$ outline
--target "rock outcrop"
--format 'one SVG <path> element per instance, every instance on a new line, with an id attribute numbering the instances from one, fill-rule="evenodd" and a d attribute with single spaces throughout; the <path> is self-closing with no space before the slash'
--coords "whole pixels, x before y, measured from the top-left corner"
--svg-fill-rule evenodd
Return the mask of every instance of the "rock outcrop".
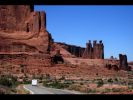
<path id="1" fill-rule="evenodd" d="M 63 48 L 67 51 L 72 55 L 74 56 L 72 57 L 82 57 L 83 51 L 84 53 L 85 48 L 78 46 L 68 44 L 59 42 L 56 42 L 56 44 Z"/>
<path id="2" fill-rule="evenodd" d="M 32 5 L 0 5 L 0 37 L 1 41 L 0 42 L 0 66 L 0 73 L 12 73 L 16 74 L 21 73 L 21 66 L 24 66 L 24 71 L 22 72 L 29 73 L 37 73 L 38 68 L 42 67 L 46 67 L 51 66 L 50 50 L 52 45 L 53 41 L 51 34 L 46 30 L 46 14 L 43 10 L 42 12 L 34 11 L 34 6 Z M 2 63 L 6 63 L 9 64 L 8 70 L 4 71 L 6 65 Z"/>
<path id="3" fill-rule="evenodd" d="M 105 60 L 105 66 L 107 68 L 110 70 L 110 69 L 113 69 L 115 70 L 118 71 L 118 70 L 125 70 L 125 71 L 130 71 L 131 70 L 131 66 L 128 66 L 128 62 L 127 62 L 127 56 L 122 54 L 119 54 L 119 60 L 113 58 L 113 56 L 111 56 L 111 58 L 107 60 L 107 61 Z M 112 59 L 113 58 L 113 59 Z"/>
<path id="4" fill-rule="evenodd" d="M 25 22 L 26 20 L 34 9 L 34 6 L 32 5 L 0 5 L 0 13 L 1 11 L 0 16 L 0 29 L 1 31 L 5 31 L 11 33 L 15 31 L 24 31 L 25 29 L 25 24 L 26 26 Z"/>
<path id="5" fill-rule="evenodd" d="M 83 76 L 88 74 L 88 71 L 92 72 L 91 71 L 87 69 L 86 64 L 87 62 L 87 66 L 93 69 L 96 69 L 90 66 L 97 67 L 97 63 L 100 67 L 104 68 L 103 66 L 107 64 L 109 64 L 105 67 L 110 68 L 110 63 L 116 71 L 117 70 L 118 70 L 117 66 L 116 66 L 119 61 L 117 60 L 109 61 L 104 59 L 104 46 L 101 40 L 98 44 L 96 41 L 93 41 L 93 47 L 90 40 L 87 44 L 86 42 L 86 48 L 81 47 L 58 42 L 54 42 L 51 35 L 47 30 L 46 25 L 46 14 L 44 11 L 38 12 L 40 11 L 34 11 L 34 6 L 32 5 L 0 5 L 0 59 L 0 74 L 32 74 L 37 74 L 52 73 L 54 75 L 59 72 L 64 74 L 65 70 L 67 70 L 66 73 L 76 71 L 75 75 L 81 71 L 80 67 L 84 66 L 83 70 L 87 72 L 85 74 L 83 71 Z M 127 62 L 127 57 L 122 55 L 119 55 L 120 59 L 120 66 L 119 67 L 122 69 L 129 69 Z M 71 60 L 71 62 L 73 62 L 73 58 L 75 63 L 80 65 L 81 66 L 74 70 L 73 69 L 73 64 L 71 64 L 68 62 L 64 62 Z M 61 71 L 56 66 L 60 66 L 63 68 Z M 72 68 L 68 68 L 68 64 L 72 65 Z M 53 70 L 51 66 L 55 66 L 55 71 Z M 97 69 L 89 75 L 95 74 L 95 72 Z M 85 58 L 87 59 L 82 59 Z"/>
<path id="6" fill-rule="evenodd" d="M 91 42 L 90 39 L 88 43 L 86 43 L 86 48 L 78 46 L 66 44 L 67 43 L 56 42 L 56 44 L 60 46 L 70 53 L 71 54 L 74 56 L 72 57 L 76 56 L 74 57 L 79 57 L 89 59 L 104 59 L 104 46 L 102 42 L 103 41 L 99 41 L 99 43 L 96 43 L 96 41 L 93 41 L 93 48 Z"/>
<path id="7" fill-rule="evenodd" d="M 91 43 L 90 39 L 88 43 L 86 43 L 86 48 L 82 56 L 83 58 L 96 59 L 104 59 L 104 46 L 102 42 L 103 41 L 99 41 L 99 43 L 95 43 L 98 41 L 94 40 L 96 41 L 93 41 L 93 48 Z"/>
<path id="8" fill-rule="evenodd" d="M 119 68 L 125 70 L 130 70 L 132 69 L 128 66 L 127 57 L 126 55 L 119 54 L 119 59 L 120 61 Z"/>
<path id="9" fill-rule="evenodd" d="M 46 29 L 46 13 L 44 12 L 34 12 L 33 6 L 25 5 L 18 5 L 20 6 L 14 5 L 2 5 L 0 8 L 1 13 L 0 14 L 1 18 L 0 25 L 0 40 L 1 38 L 0 44 L 0 48 L 1 48 L 0 52 L 3 53 L 14 53 L 19 52 L 41 53 L 45 53 L 49 52 L 50 48 L 51 36 L 47 30 Z M 32 49 L 33 48 L 35 49 Z"/>

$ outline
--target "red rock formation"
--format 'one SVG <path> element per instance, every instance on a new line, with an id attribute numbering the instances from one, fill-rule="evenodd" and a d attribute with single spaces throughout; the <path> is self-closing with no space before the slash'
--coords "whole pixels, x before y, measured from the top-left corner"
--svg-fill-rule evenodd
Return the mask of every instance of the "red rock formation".
<path id="1" fill-rule="evenodd" d="M 120 65 L 119 63 L 119 65 L 120 69 L 127 70 L 131 70 L 129 66 L 128 67 L 127 56 L 125 55 L 119 54 Z"/>
<path id="2" fill-rule="evenodd" d="M 85 49 L 85 48 L 73 45 L 65 44 L 67 43 L 55 42 L 70 53 L 76 57 L 82 57 L 83 52 Z"/>
<path id="3" fill-rule="evenodd" d="M 56 43 L 69 52 L 76 57 L 81 57 L 91 59 L 104 59 L 104 47 L 102 41 L 99 41 L 99 43 L 96 43 L 96 41 L 93 41 L 93 48 L 91 42 L 89 39 L 89 43 L 86 43 L 86 50 L 85 48 L 73 45 L 65 44 L 67 43 L 56 42 Z"/>
<path id="4" fill-rule="evenodd" d="M 27 52 L 27 51 L 23 49 L 25 48 L 24 46 L 22 51 L 21 51 L 21 47 L 17 46 L 18 47 L 18 51 L 13 49 L 17 49 L 14 46 L 15 43 L 20 44 L 26 45 L 32 47 L 33 47 L 37 50 L 32 52 L 32 53 L 41 52 L 45 53 L 49 52 L 50 48 L 51 36 L 47 30 L 46 32 L 46 16 L 45 12 L 33 12 L 33 6 L 27 5 L 5 5 L 1 5 L 0 7 L 1 15 L 0 13 L 1 18 L 0 23 L 0 37 L 1 39 L 0 44 L 2 51 L 0 51 L 0 52 L 4 52 L 8 53 L 12 52 L 13 54 L 14 50 L 16 52 Z M 2 50 L 2 48 L 4 44 L 4 48 Z"/>
<path id="5" fill-rule="evenodd" d="M 9 71 L 7 71 L 5 72 L 21 73 L 21 66 L 19 65 L 25 65 L 25 71 L 27 68 L 27 72 L 29 72 L 29 70 L 35 71 L 38 70 L 38 67 L 44 67 L 51 66 L 51 60 L 49 52 L 50 52 L 51 45 L 53 42 L 51 34 L 46 30 L 46 13 L 44 12 L 39 12 L 33 11 L 33 5 L 0 5 L 0 30 L 0 40 L 1 38 L 0 45 L 0 58 L 1 62 L 9 63 L 11 66 L 15 66 Z M 1 67 L 6 65 L 0 65 Z"/>
<path id="6" fill-rule="evenodd" d="M 30 5 L 0 5 L 0 13 L 1 11 L 0 16 L 0 30 L 3 31 L 10 32 L 17 31 L 21 31 L 25 30 L 24 27 L 25 27 L 24 22 L 34 9 L 33 10 L 33 5 L 28 6 Z"/>
<path id="7" fill-rule="evenodd" d="M 86 45 L 86 50 L 85 48 L 73 45 L 70 45 L 62 43 L 54 43 L 51 35 L 46 29 L 46 13 L 44 12 L 39 12 L 33 11 L 33 5 L 0 5 L 0 41 L 0 73 L 4 73 L 19 74 L 23 73 L 30 74 L 37 74 L 52 73 L 53 75 L 63 73 L 64 75 L 64 72 L 68 73 L 75 73 L 75 75 L 81 73 L 81 68 L 83 73 L 82 77 L 86 75 L 94 75 L 97 70 L 98 69 L 92 68 L 91 66 L 93 66 L 97 65 L 97 62 L 101 67 L 102 68 L 97 68 L 100 69 L 104 68 L 103 66 L 104 62 L 103 57 L 104 59 L 104 47 L 102 41 L 99 42 L 101 43 L 96 43 L 96 41 L 93 42 L 93 48 L 90 40 Z M 71 57 L 67 59 L 74 57 L 77 59 L 79 59 L 75 57 L 82 57 L 87 58 L 92 58 L 90 59 L 85 59 L 88 61 L 85 61 L 92 64 L 92 65 L 87 67 L 83 65 L 84 61 L 80 63 L 81 66 L 74 70 L 71 68 L 65 67 L 68 65 L 62 65 L 58 70 L 58 67 L 55 67 L 54 70 L 50 67 L 51 65 L 51 60 L 52 52 L 54 53 L 57 49 L 61 50 L 57 52 L 57 55 L 63 55 L 61 56 L 55 56 L 55 62 L 61 61 L 64 62 L 63 58 L 62 60 L 62 56 L 64 57 L 68 56 Z M 123 60 L 121 60 L 120 66 L 123 66 Z M 76 59 L 76 63 L 81 62 L 77 60 Z M 126 65 L 125 62 L 127 60 L 124 60 L 124 65 Z M 88 67 L 90 67 L 90 68 L 88 71 Z M 57 66 L 61 66 L 59 65 L 54 65 Z M 96 64 L 94 65 L 94 61 Z M 101 70 L 102 74 L 103 70 Z M 95 60 L 98 59 L 98 61 Z M 62 70 L 59 69 L 61 68 Z M 87 73 L 90 72 L 89 74 Z M 109 73 L 105 74 L 106 75 Z"/>
<path id="8" fill-rule="evenodd" d="M 91 59 L 93 55 L 93 51 L 91 50 L 93 50 L 92 45 L 90 39 L 88 44 L 87 42 L 86 44 L 86 48 L 82 56 L 83 58 L 87 58 Z"/>
<path id="9" fill-rule="evenodd" d="M 89 39 L 89 43 L 86 43 L 86 48 L 82 56 L 83 58 L 96 59 L 104 59 L 104 47 L 102 41 L 99 41 L 99 43 L 96 43 L 96 39 L 94 42 L 93 40 L 93 48 L 91 42 Z"/>

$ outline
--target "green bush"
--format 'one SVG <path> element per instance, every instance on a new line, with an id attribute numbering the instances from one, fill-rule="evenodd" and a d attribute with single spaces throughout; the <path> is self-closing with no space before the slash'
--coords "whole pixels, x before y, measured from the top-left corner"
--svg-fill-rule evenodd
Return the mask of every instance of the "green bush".
<path id="1" fill-rule="evenodd" d="M 69 87 L 69 84 L 65 83 L 62 83 L 56 80 L 50 81 L 46 80 L 44 81 L 43 82 L 43 86 L 54 88 L 59 88 L 57 89 L 65 88 Z"/>
<path id="2" fill-rule="evenodd" d="M 72 80 L 65 80 L 64 83 L 67 84 L 73 84 L 76 83 Z"/>
<path id="3" fill-rule="evenodd" d="M 42 74 L 39 76 L 39 80 L 42 80 L 43 79 L 43 75 Z"/>
<path id="4" fill-rule="evenodd" d="M 112 89 L 105 88 L 102 92 L 103 93 L 113 92 L 112 91 Z"/>
<path id="5" fill-rule="evenodd" d="M 65 80 L 65 76 L 63 76 L 58 80 Z"/>
<path id="6" fill-rule="evenodd" d="M 84 85 L 85 84 L 81 82 L 80 85 Z"/>
<path id="7" fill-rule="evenodd" d="M 51 79 L 50 74 L 46 74 L 46 80 L 50 80 Z"/>
<path id="8" fill-rule="evenodd" d="M 68 89 L 71 90 L 80 91 L 81 87 L 82 89 L 81 85 L 77 84 L 73 84 L 69 86 Z"/>
<path id="9" fill-rule="evenodd" d="M 23 84 L 31 84 L 31 80 L 28 80 L 28 78 L 24 78 L 23 80 Z"/>
<path id="10" fill-rule="evenodd" d="M 118 82 L 118 79 L 117 78 L 113 79 L 117 82 Z"/>
<path id="11" fill-rule="evenodd" d="M 45 80 L 43 82 L 43 86 L 46 86 L 47 87 L 50 82 L 51 81 Z"/>
<path id="12" fill-rule="evenodd" d="M 66 84 L 61 83 L 57 81 L 54 82 L 50 84 L 53 88 L 58 88 L 59 89 L 68 87 L 68 85 Z"/>
<path id="13" fill-rule="evenodd" d="M 110 83 L 113 83 L 113 81 L 111 77 L 110 79 L 108 79 L 109 84 Z"/>
<path id="14" fill-rule="evenodd" d="M 10 75 L 6 75 L 4 76 L 0 76 L 0 85 L 6 86 L 9 87 L 14 87 L 18 85 L 20 83 L 17 82 L 17 78 Z"/>
<path id="15" fill-rule="evenodd" d="M 129 89 L 133 89 L 133 82 L 131 81 L 128 82 L 128 87 Z"/>
<path id="16" fill-rule="evenodd" d="M 8 87 L 12 87 L 13 83 L 12 81 L 4 77 L 3 77 L 1 78 L 0 79 L 0 85 L 7 86 Z"/>

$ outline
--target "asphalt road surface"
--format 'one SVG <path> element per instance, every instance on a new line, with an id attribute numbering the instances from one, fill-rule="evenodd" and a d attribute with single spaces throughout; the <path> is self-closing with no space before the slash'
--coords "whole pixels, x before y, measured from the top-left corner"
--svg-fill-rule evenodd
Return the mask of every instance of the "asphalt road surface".
<path id="1" fill-rule="evenodd" d="M 24 88 L 29 91 L 30 91 L 31 94 L 82 94 L 80 92 L 67 90 L 57 89 L 44 87 L 42 86 L 36 86 L 28 85 L 24 85 Z"/>

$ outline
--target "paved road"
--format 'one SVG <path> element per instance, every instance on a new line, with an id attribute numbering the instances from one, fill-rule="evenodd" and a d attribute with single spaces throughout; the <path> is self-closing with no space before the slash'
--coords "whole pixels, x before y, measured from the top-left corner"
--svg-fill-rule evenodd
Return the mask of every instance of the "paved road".
<path id="1" fill-rule="evenodd" d="M 67 90 L 58 89 L 50 88 L 39 86 L 25 85 L 24 84 L 24 88 L 28 90 L 28 92 L 29 90 L 31 94 L 82 94 L 79 92 Z"/>

